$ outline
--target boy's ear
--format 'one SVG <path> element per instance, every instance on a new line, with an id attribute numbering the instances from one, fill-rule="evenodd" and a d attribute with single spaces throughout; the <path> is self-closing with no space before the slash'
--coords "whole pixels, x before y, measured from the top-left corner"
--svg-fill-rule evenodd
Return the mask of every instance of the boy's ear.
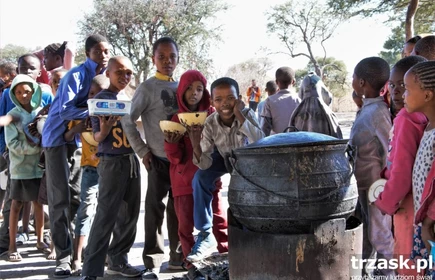
<path id="1" fill-rule="evenodd" d="M 151 56 L 153 65 L 155 65 L 155 60 L 154 56 L 155 55 Z"/>
<path id="2" fill-rule="evenodd" d="M 359 83 L 360 87 L 364 87 L 365 83 L 365 80 L 363 79 L 359 79 Z"/>
<path id="3" fill-rule="evenodd" d="M 42 73 L 40 69 L 40 71 L 38 73 L 37 77 L 40 77 Z"/>

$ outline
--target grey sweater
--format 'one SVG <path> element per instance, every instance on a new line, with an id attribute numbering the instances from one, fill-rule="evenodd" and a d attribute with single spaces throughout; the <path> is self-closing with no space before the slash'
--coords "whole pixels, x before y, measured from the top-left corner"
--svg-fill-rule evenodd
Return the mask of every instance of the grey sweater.
<path id="1" fill-rule="evenodd" d="M 164 135 L 160 128 L 159 124 L 160 120 L 171 120 L 172 116 L 178 111 L 178 107 L 176 97 L 176 90 L 179 82 L 164 81 L 151 77 L 139 85 L 133 97 L 131 111 L 129 115 L 125 115 L 121 120 L 124 131 L 134 151 L 142 158 L 150 151 L 154 155 L 158 157 L 166 158 L 166 154 L 164 150 Z M 136 122 L 141 116 L 145 137 L 145 143 L 142 139 L 139 132 L 136 127 Z"/>

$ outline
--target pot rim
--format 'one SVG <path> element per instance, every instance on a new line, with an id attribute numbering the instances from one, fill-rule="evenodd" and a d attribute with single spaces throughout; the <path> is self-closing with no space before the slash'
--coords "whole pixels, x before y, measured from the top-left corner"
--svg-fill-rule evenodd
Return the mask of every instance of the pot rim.
<path id="1" fill-rule="evenodd" d="M 305 147 L 316 146 L 333 145 L 348 144 L 349 140 L 350 139 L 338 139 L 336 140 L 332 140 L 318 141 L 312 142 L 290 143 L 277 144 L 269 145 L 264 145 L 258 146 L 257 142 L 250 144 L 246 146 L 235 149 L 235 151 L 239 150 L 256 149 L 268 148 L 272 148 L 277 147 L 275 148 L 288 147 Z"/>

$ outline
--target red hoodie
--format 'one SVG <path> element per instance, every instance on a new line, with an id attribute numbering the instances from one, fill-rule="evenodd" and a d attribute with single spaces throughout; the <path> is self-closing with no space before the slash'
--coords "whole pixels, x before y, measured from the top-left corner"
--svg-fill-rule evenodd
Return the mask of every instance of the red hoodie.
<path id="1" fill-rule="evenodd" d="M 198 168 L 192 161 L 193 157 L 193 150 L 190 139 L 187 134 L 177 143 L 169 143 L 165 141 L 164 147 L 167 157 L 171 164 L 170 167 L 170 174 L 172 189 L 172 193 L 174 197 L 179 196 L 192 194 L 192 180 Z M 206 88 L 207 82 L 204 76 L 199 71 L 193 70 L 188 70 L 181 76 L 176 94 L 179 109 L 178 113 L 187 112 L 191 112 L 184 103 L 183 96 L 186 91 L 191 84 L 196 81 L 201 81 L 204 86 L 204 90 L 202 98 L 199 104 L 198 111 L 207 111 L 209 115 L 215 111 L 210 102 L 210 94 Z M 171 120 L 180 123 L 176 113 Z M 222 185 L 220 181 L 215 183 L 218 188 Z"/>
<path id="2" fill-rule="evenodd" d="M 399 209 L 400 201 L 404 199 L 406 195 L 412 191 L 412 172 L 415 159 L 422 136 L 427 123 L 427 119 L 424 114 L 418 112 L 410 114 L 403 107 L 399 112 L 394 120 L 394 125 L 390 132 L 387 160 L 386 166 L 381 173 L 381 177 L 387 179 L 384 189 L 374 204 L 383 212 L 392 215 Z"/>

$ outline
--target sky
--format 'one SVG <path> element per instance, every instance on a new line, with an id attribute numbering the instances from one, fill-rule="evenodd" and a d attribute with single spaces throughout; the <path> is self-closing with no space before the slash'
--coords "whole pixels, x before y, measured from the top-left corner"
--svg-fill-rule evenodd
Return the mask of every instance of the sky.
<path id="1" fill-rule="evenodd" d="M 230 66 L 250 59 L 268 56 L 273 62 L 272 74 L 279 66 L 289 66 L 295 69 L 303 69 L 309 60 L 302 58 L 291 58 L 287 55 L 281 54 L 272 54 L 261 51 L 266 47 L 274 52 L 286 52 L 284 46 L 272 35 L 267 34 L 267 18 L 265 13 L 272 6 L 286 2 L 285 0 L 254 1 L 250 0 L 227 0 L 231 7 L 215 21 L 223 26 L 222 43 L 213 47 L 209 54 L 215 62 L 215 67 L 217 74 L 224 75 Z M 77 30 L 77 21 L 81 19 L 84 12 L 92 10 L 92 0 L 0 0 L 0 47 L 10 44 L 25 46 L 30 48 L 43 47 L 49 44 L 68 40 L 78 42 Z M 391 29 L 381 19 L 374 18 L 366 19 L 356 18 L 342 25 L 336 30 L 336 34 L 326 43 L 328 55 L 344 61 L 350 73 L 360 60 L 369 56 L 376 56 L 382 50 L 382 46 Z M 20 19 L 15 19 L 18 14 Z M 324 54 L 318 51 L 319 55 Z"/>

